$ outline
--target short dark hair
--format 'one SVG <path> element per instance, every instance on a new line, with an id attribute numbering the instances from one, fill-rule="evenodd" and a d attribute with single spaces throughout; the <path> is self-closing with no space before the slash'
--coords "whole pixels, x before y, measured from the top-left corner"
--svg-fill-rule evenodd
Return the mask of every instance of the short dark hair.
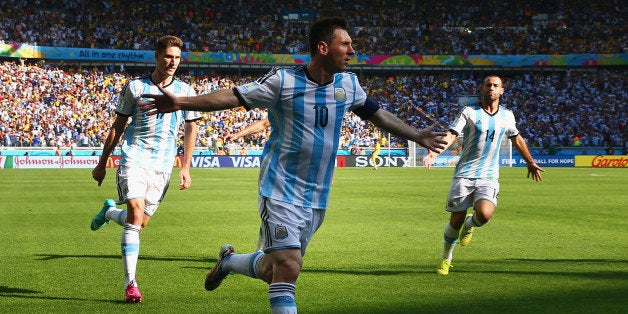
<path id="1" fill-rule="evenodd" d="M 341 17 L 329 17 L 325 18 L 322 18 L 316 21 L 311 25 L 308 36 L 308 41 L 310 53 L 313 57 L 317 52 L 316 48 L 319 42 L 323 41 L 328 44 L 332 42 L 335 29 L 342 29 L 347 30 L 348 26 L 347 20 Z"/>
<path id="2" fill-rule="evenodd" d="M 506 82 L 505 78 L 503 76 L 496 74 L 492 73 L 494 74 L 490 74 L 486 75 L 482 83 L 482 84 L 490 77 L 496 77 L 500 79 L 503 88 Z"/>
<path id="3" fill-rule="evenodd" d="M 178 37 L 170 35 L 166 35 L 158 39 L 155 49 L 156 52 L 162 52 L 166 50 L 167 48 L 172 47 L 177 47 L 183 50 L 184 42 Z"/>

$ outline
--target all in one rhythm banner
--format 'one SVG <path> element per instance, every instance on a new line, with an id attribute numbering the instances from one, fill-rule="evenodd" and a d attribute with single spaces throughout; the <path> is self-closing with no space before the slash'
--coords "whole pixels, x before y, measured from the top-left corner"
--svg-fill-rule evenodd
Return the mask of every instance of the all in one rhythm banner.
<path id="1" fill-rule="evenodd" d="M 577 54 L 555 55 L 415 55 L 369 55 L 359 54 L 354 56 L 348 64 L 353 65 L 395 65 L 414 66 L 494 66 L 513 67 L 536 66 L 570 66 L 574 67 L 593 66 L 617 66 L 628 65 L 628 54 Z M 40 46 L 35 46 L 24 44 L 12 44 L 0 43 L 0 57 L 59 60 L 137 62 L 154 63 L 154 52 L 145 50 L 127 50 L 105 49 L 71 48 Z M 310 62 L 310 54 L 271 54 L 237 53 L 189 52 L 182 52 L 182 63 L 257 63 L 273 65 L 278 64 L 298 64 Z"/>

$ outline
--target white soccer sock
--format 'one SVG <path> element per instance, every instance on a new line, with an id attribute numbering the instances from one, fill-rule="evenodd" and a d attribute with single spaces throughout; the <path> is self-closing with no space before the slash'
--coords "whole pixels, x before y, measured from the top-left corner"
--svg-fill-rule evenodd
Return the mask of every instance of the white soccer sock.
<path id="1" fill-rule="evenodd" d="M 467 217 L 464 224 L 466 229 L 468 229 L 472 227 L 479 227 L 483 225 L 479 221 L 476 217 L 477 213 L 475 213 L 471 216 Z"/>
<path id="2" fill-rule="evenodd" d="M 447 259 L 451 261 L 453 257 L 453 252 L 456 245 L 458 241 L 459 230 L 456 230 L 448 223 L 445 228 L 444 233 L 444 246 L 441 258 L 443 259 Z"/>
<path id="3" fill-rule="evenodd" d="M 115 207 L 111 207 L 106 211 L 105 216 L 108 219 L 115 222 L 123 227 L 126 223 L 127 217 L 127 210 L 119 209 Z"/>
<path id="4" fill-rule="evenodd" d="M 271 283 L 269 286 L 269 300 L 272 314 L 297 314 L 297 306 L 294 297 L 296 288 L 294 284 L 283 282 L 279 282 L 275 283 Z"/>
<path id="5" fill-rule="evenodd" d="M 136 276 L 136 270 L 139 253 L 140 243 L 139 233 L 140 233 L 141 226 L 133 225 L 129 223 L 126 223 L 123 230 L 121 242 L 121 248 L 126 282 L 125 286 L 132 282 Z"/>
<path id="6" fill-rule="evenodd" d="M 228 260 L 224 263 L 222 267 L 223 271 L 231 271 L 248 276 L 254 278 L 258 278 L 259 265 L 265 253 L 259 252 L 255 252 L 248 254 L 234 254 L 230 256 Z"/>

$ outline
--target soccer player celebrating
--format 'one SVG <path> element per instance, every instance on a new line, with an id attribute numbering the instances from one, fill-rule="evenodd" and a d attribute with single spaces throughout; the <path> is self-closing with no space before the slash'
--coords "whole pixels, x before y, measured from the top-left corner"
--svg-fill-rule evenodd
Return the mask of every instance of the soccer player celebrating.
<path id="1" fill-rule="evenodd" d="M 230 244 L 221 247 L 217 263 L 206 276 L 205 285 L 206 290 L 215 290 L 231 271 L 263 280 L 269 284 L 268 293 L 270 307 L 273 313 L 294 313 L 298 310 L 295 300 L 296 282 L 300 272 L 308 243 L 323 221 L 328 203 L 343 115 L 350 110 L 363 119 L 367 119 L 381 129 L 413 141 L 431 150 L 442 149 L 444 132 L 432 132 L 432 127 L 421 130 L 414 129 L 367 97 L 355 74 L 345 71 L 355 52 L 345 18 L 322 18 L 312 24 L 308 35 L 311 59 L 310 64 L 275 68 L 254 82 L 196 97 L 177 97 L 166 91 L 161 95 L 152 94 L 143 96 L 152 100 L 142 102 L 140 108 L 152 114 L 184 110 L 215 111 L 243 106 L 248 109 L 255 107 L 267 109 L 272 133 L 264 148 L 259 178 L 259 211 L 265 236 L 264 251 L 238 255 Z"/>
<path id="2" fill-rule="evenodd" d="M 148 115 L 137 109 L 141 94 L 149 92 L 158 93 L 160 88 L 181 96 L 196 96 L 195 90 L 191 86 L 173 77 L 180 63 L 183 41 L 175 36 L 164 36 L 158 40 L 155 52 L 156 65 L 152 74 L 130 80 L 123 89 L 115 111 L 116 117 L 107 137 L 98 164 L 92 171 L 92 177 L 100 186 L 106 175 L 106 162 L 124 133 L 122 155 L 117 174 L 118 200 L 107 199 L 102 209 L 96 214 L 91 223 L 91 229 L 95 231 L 103 227 L 112 220 L 124 227 L 121 241 L 124 270 L 126 281 L 125 297 L 126 303 L 135 303 L 143 301 L 135 278 L 140 246 L 140 231 L 146 226 L 161 202 L 167 190 L 176 156 L 178 134 L 181 123 L 185 120 L 183 163 L 179 178 L 181 191 L 192 185 L 189 170 L 197 135 L 196 121 L 200 118 L 199 112 L 178 112 L 156 115 Z M 126 210 L 116 208 L 116 204 L 127 204 Z"/>
<path id="3" fill-rule="evenodd" d="M 450 212 L 450 222 L 445 226 L 444 235 L 444 248 L 440 263 L 437 269 L 438 274 L 447 275 L 451 266 L 454 248 L 459 241 L 462 246 L 468 245 L 475 228 L 486 224 L 491 218 L 496 208 L 499 191 L 499 151 L 501 142 L 504 136 L 508 137 L 527 163 L 528 177 L 532 176 L 535 181 L 542 181 L 541 173 L 543 169 L 536 164 L 527 147 L 525 141 L 516 128 L 516 123 L 513 113 L 499 104 L 500 98 L 504 91 L 502 77 L 491 75 L 485 79 L 481 89 L 481 104 L 465 107 L 446 133 L 444 138 L 447 143 L 445 149 L 451 145 L 459 134 L 463 134 L 462 152 L 459 161 L 456 166 L 445 209 Z M 439 153 L 430 151 L 423 159 L 426 168 L 430 169 Z M 475 212 L 466 216 L 467 210 L 471 206 Z"/>

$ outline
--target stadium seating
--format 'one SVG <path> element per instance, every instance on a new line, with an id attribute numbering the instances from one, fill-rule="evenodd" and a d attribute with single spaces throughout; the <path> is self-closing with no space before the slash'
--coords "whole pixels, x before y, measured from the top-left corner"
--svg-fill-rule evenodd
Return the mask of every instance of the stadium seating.
<path id="1" fill-rule="evenodd" d="M 416 2 L 401 1 L 369 1 L 362 3 L 333 0 L 292 2 L 284 7 L 275 1 L 212 1 L 211 7 L 205 7 L 203 1 L 150 1 L 134 7 L 120 1 L 41 1 L 36 7 L 19 0 L 0 1 L 0 40 L 5 42 L 30 43 L 45 46 L 152 50 L 155 39 L 167 32 L 184 38 L 188 50 L 282 53 L 306 53 L 304 38 L 312 9 L 320 16 L 342 15 L 349 19 L 357 51 L 366 54 L 534 54 L 623 53 L 627 34 L 621 1 L 582 2 L 576 3 L 564 1 L 484 2 L 457 0 L 420 5 Z M 102 145 L 121 87 L 134 74 L 109 68 L 87 68 L 76 65 L 34 63 L 11 59 L 0 63 L 0 147 L 97 147 Z M 514 111 L 520 123 L 520 130 L 532 145 L 549 151 L 553 147 L 585 146 L 602 147 L 625 145 L 627 95 L 624 68 L 583 71 L 521 72 L 509 73 L 503 103 Z M 417 128 L 427 126 L 415 112 L 420 108 L 445 124 L 449 123 L 464 104 L 475 96 L 483 74 L 474 70 L 455 73 L 365 73 L 360 75 L 361 83 L 373 98 Z M 217 151 L 226 132 L 234 132 L 263 117 L 264 111 L 234 111 L 204 114 L 197 146 Z M 209 76 L 192 72 L 180 74 L 181 79 L 193 83 L 199 92 L 224 88 L 255 79 L 257 74 L 216 73 Z M 371 145 L 374 134 L 372 126 L 348 114 L 342 132 L 341 149 Z M 260 133 L 224 145 L 232 154 L 242 147 L 253 150 L 261 147 L 268 134 Z M 403 148 L 405 141 L 393 139 L 392 145 Z M 233 16 L 242 17 L 234 24 Z"/>

